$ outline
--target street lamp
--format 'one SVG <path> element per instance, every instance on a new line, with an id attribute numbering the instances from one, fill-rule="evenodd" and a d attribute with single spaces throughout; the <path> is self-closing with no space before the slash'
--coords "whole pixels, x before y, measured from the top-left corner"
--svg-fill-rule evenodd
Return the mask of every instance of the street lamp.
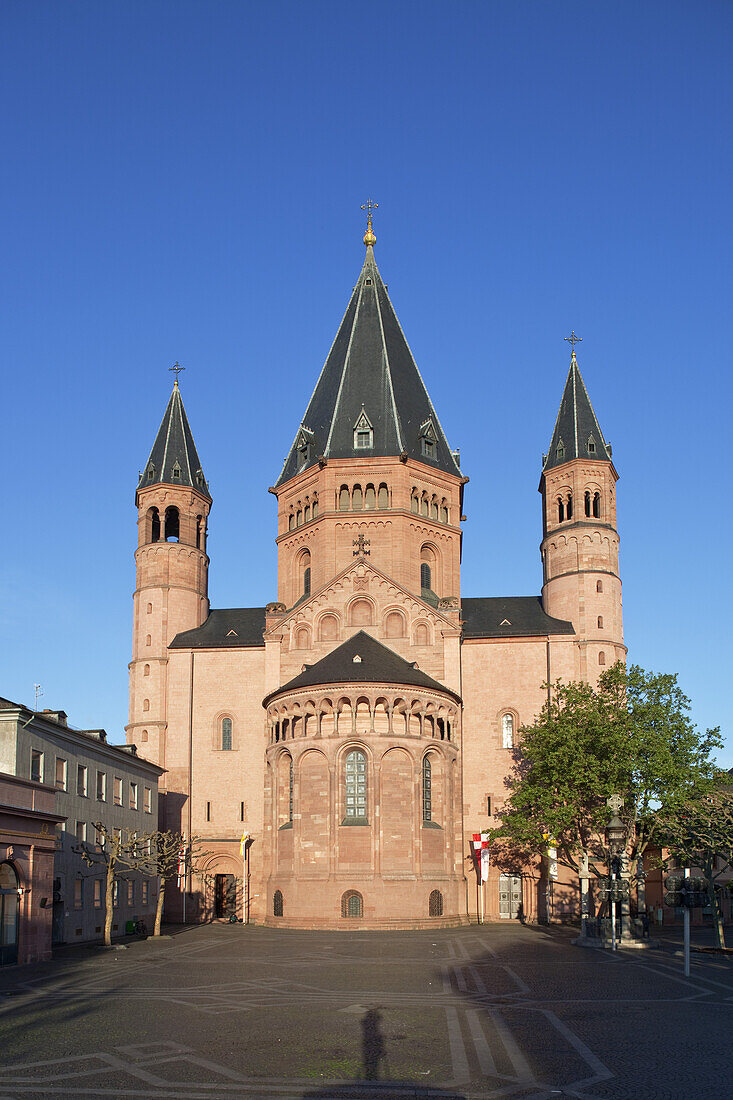
<path id="1" fill-rule="evenodd" d="M 609 886 L 608 895 L 610 899 L 611 919 L 612 950 L 616 951 L 616 901 L 622 901 L 625 892 L 624 888 L 625 884 L 618 881 L 622 867 L 621 854 L 625 848 L 626 830 L 618 813 L 623 805 L 623 799 L 618 795 L 614 795 L 607 800 L 607 804 L 611 810 L 612 815 L 605 831 L 606 842 L 609 852 Z"/>

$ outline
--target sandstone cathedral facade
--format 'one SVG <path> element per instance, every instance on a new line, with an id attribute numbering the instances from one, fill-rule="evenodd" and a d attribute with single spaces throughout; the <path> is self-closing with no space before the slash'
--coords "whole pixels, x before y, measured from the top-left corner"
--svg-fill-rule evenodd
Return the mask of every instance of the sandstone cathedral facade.
<path id="1" fill-rule="evenodd" d="M 187 920 L 242 913 L 255 922 L 290 927 L 417 927 L 475 920 L 479 906 L 477 878 L 471 856 L 471 834 L 497 825 L 518 729 L 533 720 L 545 701 L 543 685 L 558 680 L 589 679 L 624 655 L 614 464 L 585 388 L 574 351 L 539 485 L 542 501 L 542 596 L 461 596 L 461 561 L 464 477 L 458 454 L 450 448 L 376 265 L 370 217 L 364 265 L 273 492 L 277 502 L 278 598 L 264 607 L 209 608 L 207 530 L 212 498 L 176 382 L 137 490 L 138 537 L 128 740 L 162 767 L 162 825 L 204 839 L 205 861 L 186 880 Z M 493 867 L 482 890 L 486 918 L 511 917 L 521 902 L 526 916 L 543 919 L 555 888 L 539 865 L 513 877 Z M 572 908 L 575 886 L 569 882 L 554 903 Z M 184 900 L 181 892 L 170 899 L 169 915 L 180 918 Z"/>

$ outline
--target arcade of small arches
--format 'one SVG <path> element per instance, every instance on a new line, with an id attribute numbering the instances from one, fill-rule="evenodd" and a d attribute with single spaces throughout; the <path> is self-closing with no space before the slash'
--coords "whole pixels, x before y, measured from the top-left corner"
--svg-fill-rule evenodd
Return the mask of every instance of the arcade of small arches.
<path id="1" fill-rule="evenodd" d="M 391 493 L 386 483 L 380 483 L 376 486 L 372 483 L 368 483 L 363 487 L 358 483 L 351 486 L 342 483 L 336 494 L 335 507 L 339 511 L 387 510 L 391 508 Z"/>
<path id="2" fill-rule="evenodd" d="M 311 648 L 314 633 L 318 642 L 339 642 L 342 630 L 342 617 L 337 611 L 328 609 L 319 615 L 313 627 L 307 622 L 297 622 L 292 626 L 291 647 L 297 650 L 306 650 Z M 429 622 L 423 618 L 408 625 L 407 613 L 400 608 L 391 607 L 381 613 L 381 636 L 388 639 L 399 639 L 411 637 L 412 644 L 418 646 L 429 646 L 432 640 L 432 631 Z M 346 610 L 345 620 L 349 626 L 374 627 L 377 613 L 371 600 L 361 596 L 351 601 Z M 299 567 L 299 589 L 303 596 L 310 596 L 310 556 L 302 558 Z M 424 589 L 431 588 L 430 568 L 423 563 L 421 574 Z"/>
<path id="3" fill-rule="evenodd" d="M 292 530 L 317 518 L 318 514 L 318 494 L 314 492 L 312 496 L 306 495 L 304 499 L 291 503 L 288 518 L 288 529 Z"/>
<path id="4" fill-rule="evenodd" d="M 422 492 L 413 485 L 410 497 L 410 511 L 421 516 L 436 520 L 440 523 L 450 523 L 450 517 L 449 505 L 445 497 L 439 500 L 435 493 L 430 497 L 426 492 Z"/>
<path id="5" fill-rule="evenodd" d="M 166 508 L 162 516 L 157 506 L 151 506 L 146 513 L 145 528 L 145 543 L 171 542 L 176 543 L 181 541 L 181 526 L 180 515 L 178 507 L 171 505 Z M 206 533 L 206 527 L 203 515 L 199 514 L 195 516 L 195 546 L 199 549 L 205 549 Z"/>
<path id="6" fill-rule="evenodd" d="M 586 489 L 584 493 L 584 514 L 586 518 L 602 519 L 601 498 L 600 490 Z M 573 519 L 574 508 L 572 491 L 568 490 L 557 497 L 557 513 L 558 523 Z"/>
<path id="7" fill-rule="evenodd" d="M 347 694 L 312 697 L 305 700 L 281 700 L 268 706 L 266 720 L 268 741 L 272 744 L 306 738 L 348 737 L 365 734 L 420 738 L 450 742 L 455 740 L 458 726 L 458 711 L 456 706 L 438 699 L 408 697 L 398 692 L 366 692 L 360 690 Z"/>

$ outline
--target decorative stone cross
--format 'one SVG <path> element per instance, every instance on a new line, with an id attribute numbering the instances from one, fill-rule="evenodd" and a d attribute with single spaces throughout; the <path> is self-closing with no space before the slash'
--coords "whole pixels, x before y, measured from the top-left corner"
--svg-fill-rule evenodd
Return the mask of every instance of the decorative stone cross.
<path id="1" fill-rule="evenodd" d="M 619 794 L 614 794 L 606 800 L 607 806 L 611 809 L 613 814 L 618 815 L 624 804 L 624 800 Z"/>
<path id="2" fill-rule="evenodd" d="M 365 548 L 370 545 L 370 540 L 366 539 L 362 533 L 360 533 L 357 539 L 353 539 L 353 545 L 357 547 L 353 552 L 353 557 L 361 554 L 369 556 L 371 551 Z"/>

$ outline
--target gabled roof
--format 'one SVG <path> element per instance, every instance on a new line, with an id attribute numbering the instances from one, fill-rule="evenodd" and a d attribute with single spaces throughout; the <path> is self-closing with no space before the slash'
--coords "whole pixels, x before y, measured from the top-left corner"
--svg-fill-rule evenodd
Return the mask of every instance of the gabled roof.
<path id="1" fill-rule="evenodd" d="M 484 638 L 521 637 L 563 634 L 573 635 L 575 631 L 571 622 L 553 618 L 547 615 L 542 607 L 541 598 L 536 596 L 517 597 L 495 597 L 461 598 L 461 614 L 463 621 L 463 639 Z"/>
<path id="2" fill-rule="evenodd" d="M 205 479 L 181 396 L 179 387 L 176 381 L 152 449 L 142 472 L 137 490 L 159 483 L 192 487 L 211 501 L 208 485 Z"/>
<path id="3" fill-rule="evenodd" d="M 372 246 L 368 244 L 364 264 L 346 311 L 277 483 L 282 484 L 302 469 L 315 465 L 319 458 L 362 458 L 406 455 L 443 471 L 460 476 L 459 466 L 450 448 L 398 320 L 375 262 Z M 373 431 L 372 446 L 356 449 L 354 433 L 363 411 Z M 434 457 L 423 455 L 422 438 L 426 430 L 432 431 Z"/>
<path id="4" fill-rule="evenodd" d="M 543 460 L 543 467 L 545 471 L 576 458 L 603 460 L 611 461 L 610 447 L 606 444 L 581 375 L 574 350 L 563 394 L 548 453 Z"/>
<path id="5" fill-rule="evenodd" d="M 458 695 L 376 640 L 364 631 L 359 631 L 315 664 L 306 666 L 303 672 L 267 696 L 263 701 L 263 706 L 279 694 L 313 686 L 383 683 L 419 687 L 448 694 L 460 702 Z"/>
<path id="6" fill-rule="evenodd" d="M 204 623 L 199 627 L 177 634 L 171 642 L 168 648 L 241 648 L 264 647 L 265 615 L 265 607 L 212 610 Z"/>

